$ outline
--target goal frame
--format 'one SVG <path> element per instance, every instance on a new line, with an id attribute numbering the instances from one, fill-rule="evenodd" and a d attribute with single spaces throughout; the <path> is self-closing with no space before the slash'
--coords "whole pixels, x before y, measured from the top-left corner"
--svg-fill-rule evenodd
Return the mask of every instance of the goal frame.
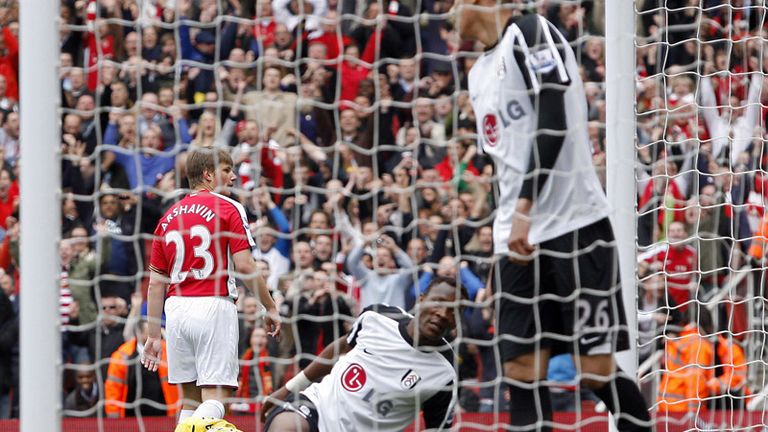
<path id="1" fill-rule="evenodd" d="M 60 145 L 59 127 L 60 91 L 57 70 L 59 43 L 59 3 L 55 0 L 36 1 L 19 1 L 19 31 L 20 47 L 19 64 L 21 113 L 20 152 L 22 161 L 35 161 L 34 170 L 31 164 L 20 173 L 20 221 L 22 229 L 20 236 L 20 268 L 29 270 L 21 272 L 22 299 L 20 303 L 20 432 L 61 431 L 61 345 L 59 305 L 59 266 L 58 245 L 60 238 Z"/>

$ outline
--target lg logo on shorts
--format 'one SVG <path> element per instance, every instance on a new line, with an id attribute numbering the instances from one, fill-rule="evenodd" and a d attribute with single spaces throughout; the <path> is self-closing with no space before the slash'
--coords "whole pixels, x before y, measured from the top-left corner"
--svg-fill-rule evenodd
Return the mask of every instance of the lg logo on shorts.
<path id="1" fill-rule="evenodd" d="M 344 389 L 350 392 L 356 392 L 362 389 L 366 383 L 367 377 L 365 371 L 359 364 L 353 363 L 348 366 L 346 370 L 342 373 L 341 382 Z"/>

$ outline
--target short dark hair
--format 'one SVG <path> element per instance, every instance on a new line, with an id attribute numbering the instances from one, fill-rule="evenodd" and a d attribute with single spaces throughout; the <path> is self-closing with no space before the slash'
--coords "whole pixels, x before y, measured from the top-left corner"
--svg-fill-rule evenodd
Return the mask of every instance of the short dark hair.
<path id="1" fill-rule="evenodd" d="M 77 229 L 85 229 L 87 233 L 87 231 L 88 231 L 84 224 L 80 222 L 75 222 L 71 227 L 63 236 L 64 239 L 69 239 L 73 237 L 73 231 Z"/>
<path id="2" fill-rule="evenodd" d="M 203 174 L 205 170 L 212 174 L 215 170 L 218 164 L 225 164 L 234 165 L 231 156 L 227 150 L 221 148 L 215 149 L 212 147 L 200 147 L 189 152 L 187 158 L 186 165 L 187 176 L 190 188 L 194 188 L 203 182 Z"/>
<path id="3" fill-rule="evenodd" d="M 459 287 L 457 287 L 456 280 L 455 278 L 452 278 L 440 276 L 435 276 L 422 294 L 425 296 L 428 295 L 432 288 L 438 285 L 442 284 L 446 284 L 454 288 L 460 288 L 461 298 L 463 300 L 469 298 L 466 288 L 463 284 Z"/>
<path id="4" fill-rule="evenodd" d="M 111 197 L 115 197 L 113 198 L 119 199 L 119 194 L 115 192 L 103 192 L 105 193 L 101 193 L 98 199 L 99 205 L 106 198 Z M 0 170 L 1 173 L 3 171 L 1 170 Z"/>

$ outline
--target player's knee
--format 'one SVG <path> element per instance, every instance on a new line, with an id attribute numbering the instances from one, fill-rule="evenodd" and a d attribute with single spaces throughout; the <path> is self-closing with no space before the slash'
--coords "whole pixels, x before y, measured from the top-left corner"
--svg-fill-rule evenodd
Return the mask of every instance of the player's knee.
<path id="1" fill-rule="evenodd" d="M 536 359 L 531 356 L 526 355 L 508 361 L 504 363 L 504 373 L 505 377 L 516 381 L 529 382 L 545 379 L 547 371 L 546 365 L 537 367 Z"/>
<path id="2" fill-rule="evenodd" d="M 288 412 L 284 412 L 275 416 L 268 428 L 264 432 L 309 432 L 309 426 L 304 418 L 294 413 Z"/>
<path id="3" fill-rule="evenodd" d="M 593 390 L 601 389 L 608 381 L 612 380 L 616 371 L 615 363 L 613 359 L 612 355 L 598 355 L 596 356 L 583 356 L 579 358 L 581 365 L 581 384 Z"/>

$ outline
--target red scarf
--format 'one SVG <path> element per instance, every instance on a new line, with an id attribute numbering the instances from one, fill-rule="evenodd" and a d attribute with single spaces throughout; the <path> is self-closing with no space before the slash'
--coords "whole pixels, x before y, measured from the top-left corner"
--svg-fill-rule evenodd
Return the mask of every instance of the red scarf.
<path id="1" fill-rule="evenodd" d="M 257 363 L 259 370 L 259 375 L 262 381 L 262 388 L 265 396 L 269 395 L 273 392 L 272 383 L 272 373 L 267 369 L 269 365 L 266 348 L 260 352 Z M 239 381 L 239 387 L 235 397 L 247 399 L 251 397 L 249 387 L 251 375 L 251 364 L 242 364 Z M 249 361 L 254 359 L 254 352 L 252 348 L 248 348 L 241 360 Z M 253 403 L 249 403 L 249 408 L 248 412 L 252 413 L 256 412 L 260 404 Z"/>

